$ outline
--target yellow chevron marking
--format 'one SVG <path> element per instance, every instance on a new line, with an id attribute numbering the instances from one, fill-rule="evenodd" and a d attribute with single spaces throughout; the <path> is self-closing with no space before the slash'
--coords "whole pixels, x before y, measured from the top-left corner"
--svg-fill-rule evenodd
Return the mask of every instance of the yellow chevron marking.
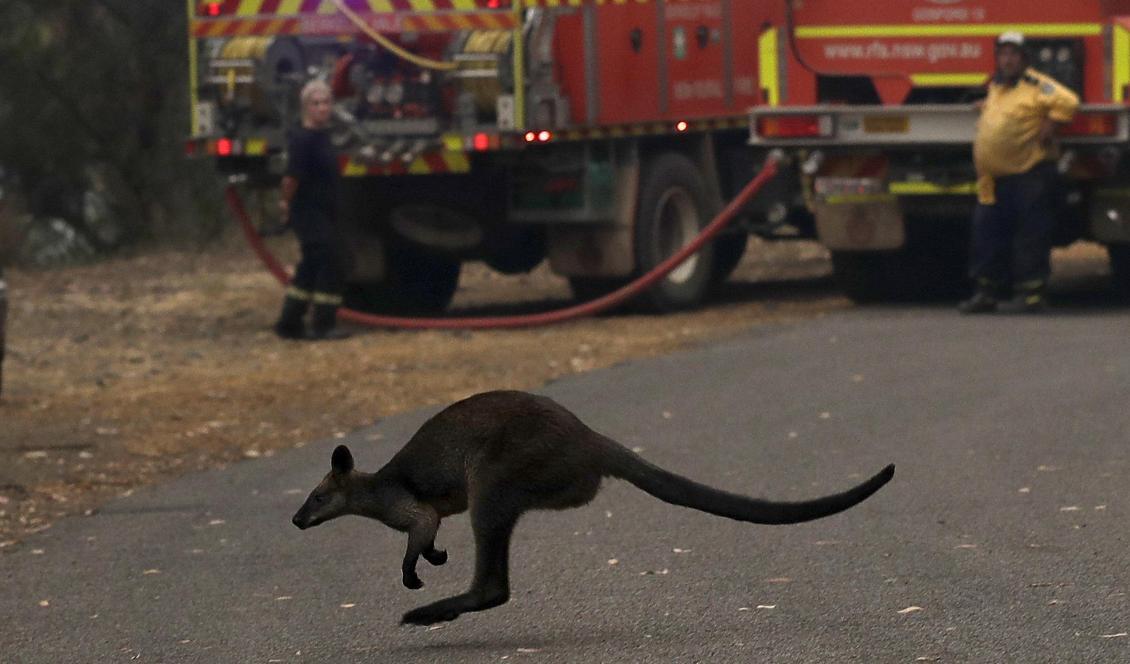
<path id="1" fill-rule="evenodd" d="M 243 21 L 239 23 L 236 29 L 236 34 L 242 36 L 254 34 L 254 30 L 258 22 L 247 20 L 249 21 Z"/>
<path id="2" fill-rule="evenodd" d="M 470 163 L 465 153 L 461 151 L 455 152 L 443 152 L 443 158 L 448 168 L 449 172 L 456 173 L 465 173 L 470 171 Z"/>
<path id="3" fill-rule="evenodd" d="M 453 0 L 452 5 L 454 10 L 459 11 L 473 11 L 477 9 L 474 0 Z"/>
<path id="4" fill-rule="evenodd" d="M 290 15 L 297 14 L 301 4 L 302 0 L 282 0 L 276 13 L 282 15 Z"/>
<path id="5" fill-rule="evenodd" d="M 362 164 L 350 159 L 346 164 L 342 171 L 343 175 L 353 177 L 366 175 L 367 169 L 364 164 Z"/>
<path id="6" fill-rule="evenodd" d="M 424 15 L 419 17 L 425 26 L 431 30 L 436 31 L 442 31 L 445 27 L 443 22 L 437 15 Z"/>
<path id="7" fill-rule="evenodd" d="M 427 174 L 431 172 L 427 162 L 422 157 L 418 157 L 407 167 L 407 172 L 414 175 Z"/>
<path id="8" fill-rule="evenodd" d="M 316 13 L 318 14 L 327 15 L 337 14 L 339 10 L 337 8 L 331 0 L 321 0 Z"/>
<path id="9" fill-rule="evenodd" d="M 241 16 L 250 16 L 259 14 L 262 3 L 262 0 L 241 0 L 237 8 L 236 15 Z"/>
<path id="10" fill-rule="evenodd" d="M 286 19 L 274 19 L 268 24 L 266 34 L 272 35 L 279 34 L 282 32 L 286 22 Z"/>
<path id="11" fill-rule="evenodd" d="M 408 0 L 412 11 L 417 12 L 431 12 L 435 11 L 435 5 L 429 0 Z"/>
<path id="12" fill-rule="evenodd" d="M 377 13 L 392 13 L 394 10 L 393 6 L 390 0 L 368 0 L 368 4 L 372 12 Z"/>

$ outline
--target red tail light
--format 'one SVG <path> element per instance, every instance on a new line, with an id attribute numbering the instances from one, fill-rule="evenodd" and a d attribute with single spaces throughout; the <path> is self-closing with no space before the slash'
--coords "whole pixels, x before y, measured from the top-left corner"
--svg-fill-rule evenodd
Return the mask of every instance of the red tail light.
<path id="1" fill-rule="evenodd" d="M 227 138 L 221 138 L 216 143 L 216 154 L 219 156 L 230 156 L 233 151 L 233 143 L 231 139 Z"/>
<path id="2" fill-rule="evenodd" d="M 473 138 L 473 146 L 476 151 L 484 151 L 490 148 L 490 138 L 488 134 L 484 133 L 476 133 Z"/>
<path id="3" fill-rule="evenodd" d="M 219 16 L 221 12 L 221 7 L 222 3 L 218 2 L 206 2 L 198 5 L 198 14 L 205 16 L 212 17 Z"/>
<path id="4" fill-rule="evenodd" d="M 1111 113 L 1078 113 L 1070 123 L 1059 128 L 1059 135 L 1084 137 L 1089 136 L 1114 136 L 1117 132 L 1117 117 Z"/>
<path id="5" fill-rule="evenodd" d="M 832 135 L 832 120 L 831 116 L 813 115 L 783 115 L 779 116 L 762 116 L 757 119 L 757 129 L 758 135 L 768 138 L 806 138 L 827 137 Z"/>

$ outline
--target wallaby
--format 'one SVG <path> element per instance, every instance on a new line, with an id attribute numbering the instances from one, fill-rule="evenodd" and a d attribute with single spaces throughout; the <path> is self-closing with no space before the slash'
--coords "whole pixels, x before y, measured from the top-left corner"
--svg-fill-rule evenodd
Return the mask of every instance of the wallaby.
<path id="1" fill-rule="evenodd" d="M 824 517 L 850 508 L 872 495 L 893 477 L 893 464 L 847 492 L 795 503 L 758 500 L 708 487 L 657 467 L 615 441 L 589 428 L 567 409 L 548 398 L 518 391 L 495 391 L 476 395 L 451 405 L 427 421 L 384 467 L 372 474 L 355 471 L 352 453 L 342 444 L 333 451 L 330 470 L 291 520 L 301 530 L 350 513 L 372 518 L 409 535 L 402 566 L 403 584 L 411 590 L 424 586 L 415 571 L 420 556 L 435 566 L 447 561 L 447 553 L 433 545 L 442 518 L 469 510 L 476 548 L 475 572 L 470 591 L 417 608 L 403 615 L 402 624 L 428 625 L 501 605 L 509 600 L 508 554 L 512 531 L 521 514 L 532 509 L 562 509 L 581 506 L 593 500 L 605 476 L 623 479 L 666 502 L 746 522 L 765 524 L 791 524 Z"/>

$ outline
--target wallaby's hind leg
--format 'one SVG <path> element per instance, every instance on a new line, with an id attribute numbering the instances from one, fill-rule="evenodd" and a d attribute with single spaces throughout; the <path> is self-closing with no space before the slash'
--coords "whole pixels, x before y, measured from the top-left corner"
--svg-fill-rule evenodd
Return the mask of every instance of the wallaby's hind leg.
<path id="1" fill-rule="evenodd" d="M 423 587 L 423 583 L 419 578 L 416 572 L 416 568 L 419 557 L 423 555 L 428 562 L 434 565 L 440 565 L 447 561 L 447 552 L 434 549 L 434 541 L 439 525 L 439 516 L 430 506 L 420 505 L 414 515 L 415 519 L 408 531 L 408 544 L 402 566 L 403 586 L 415 590 Z"/>
<path id="2" fill-rule="evenodd" d="M 463 613 L 485 610 L 506 603 L 509 598 L 508 559 L 511 536 L 519 514 L 507 513 L 495 506 L 481 504 L 472 507 L 471 519 L 476 541 L 476 569 L 471 588 L 468 592 L 429 604 L 406 613 L 401 620 L 403 624 L 429 625 L 439 622 L 454 620 Z"/>

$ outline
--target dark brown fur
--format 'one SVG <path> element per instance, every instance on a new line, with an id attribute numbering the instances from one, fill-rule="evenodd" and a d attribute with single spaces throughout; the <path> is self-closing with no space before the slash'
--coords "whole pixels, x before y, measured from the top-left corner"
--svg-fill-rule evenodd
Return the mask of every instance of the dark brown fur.
<path id="1" fill-rule="evenodd" d="M 508 558 L 512 530 L 522 513 L 535 509 L 561 509 L 582 506 L 594 498 L 604 477 L 622 478 L 665 501 L 748 522 L 778 524 L 799 522 L 826 516 L 851 507 L 874 493 L 893 476 L 893 465 L 845 493 L 797 503 L 781 503 L 757 500 L 707 487 L 654 466 L 616 442 L 590 429 L 568 410 L 548 398 L 521 392 L 502 391 L 479 394 L 454 404 L 432 417 L 384 467 L 372 474 L 355 471 L 352 455 L 345 446 L 338 446 L 332 454 L 332 469 L 292 518 L 301 530 L 346 514 L 371 517 L 409 535 L 402 570 L 404 586 L 414 590 L 423 586 L 415 570 L 420 556 L 435 566 L 446 562 L 447 552 L 434 548 L 434 540 L 442 518 L 469 510 L 476 547 L 476 568 L 470 591 L 407 612 L 401 622 L 424 625 L 456 619 L 462 613 L 487 609 L 506 603 L 509 597 Z"/>

